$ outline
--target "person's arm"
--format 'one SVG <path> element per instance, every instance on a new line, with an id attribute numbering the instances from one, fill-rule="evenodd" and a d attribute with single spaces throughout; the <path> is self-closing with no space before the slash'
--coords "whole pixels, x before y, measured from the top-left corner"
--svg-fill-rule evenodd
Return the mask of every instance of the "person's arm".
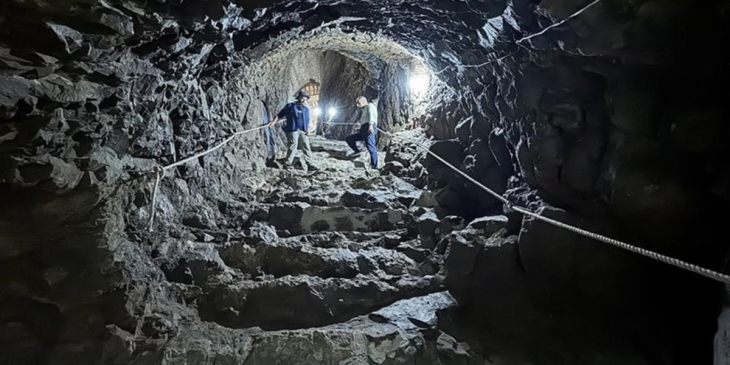
<path id="1" fill-rule="evenodd" d="M 269 124 L 270 127 L 275 125 L 280 119 L 285 117 L 287 115 L 289 107 L 288 103 L 275 117 Z"/>

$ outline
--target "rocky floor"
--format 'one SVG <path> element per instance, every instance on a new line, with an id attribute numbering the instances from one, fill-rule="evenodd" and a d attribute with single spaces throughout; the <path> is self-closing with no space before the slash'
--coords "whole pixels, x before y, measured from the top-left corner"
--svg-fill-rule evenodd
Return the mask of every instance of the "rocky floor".
<path id="1" fill-rule="evenodd" d="M 133 364 L 172 363 L 218 364 L 474 364 L 481 363 L 468 347 L 438 329 L 439 318 L 457 303 L 444 287 L 443 260 L 434 250 L 439 222 L 431 210 L 414 205 L 422 191 L 400 178 L 365 169 L 367 155 L 353 161 L 344 157 L 348 150 L 346 143 L 314 138 L 313 147 L 319 170 L 306 172 L 298 168 L 284 169 L 269 167 L 242 182 L 241 190 L 248 193 L 240 201 L 226 203 L 224 222 L 208 222 L 203 214 L 185 220 L 171 231 L 176 238 L 155 248 L 159 266 L 182 297 L 187 310 L 197 311 L 200 320 L 181 327 L 163 349 L 137 358 Z"/>

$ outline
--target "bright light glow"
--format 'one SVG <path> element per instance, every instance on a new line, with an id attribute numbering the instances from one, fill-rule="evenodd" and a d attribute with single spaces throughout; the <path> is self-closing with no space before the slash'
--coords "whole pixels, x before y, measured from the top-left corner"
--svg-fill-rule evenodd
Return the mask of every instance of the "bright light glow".
<path id="1" fill-rule="evenodd" d="M 337 111 L 335 108 L 329 108 L 328 113 L 329 116 L 332 117 L 336 115 Z"/>
<path id="2" fill-rule="evenodd" d="M 409 84 L 410 88 L 412 92 L 418 95 L 425 93 L 428 89 L 430 82 L 429 76 L 426 74 L 421 74 L 417 75 L 414 75 L 410 77 Z"/>
<path id="3" fill-rule="evenodd" d="M 315 107 L 313 110 L 313 111 L 315 114 L 319 114 L 321 113 L 321 109 L 319 107 Z"/>

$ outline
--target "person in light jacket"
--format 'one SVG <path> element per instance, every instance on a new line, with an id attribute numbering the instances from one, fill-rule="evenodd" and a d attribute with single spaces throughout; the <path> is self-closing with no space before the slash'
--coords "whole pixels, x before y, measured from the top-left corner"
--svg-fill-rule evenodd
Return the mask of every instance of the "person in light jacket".
<path id="1" fill-rule="evenodd" d="M 377 120 L 378 118 L 376 106 L 368 101 L 364 96 L 361 96 L 356 99 L 356 104 L 362 111 L 360 121 L 362 124 L 359 132 L 346 137 L 346 141 L 354 152 L 350 156 L 359 156 L 361 152 L 357 145 L 357 141 L 364 141 L 370 156 L 370 166 L 373 170 L 378 168 L 378 155 L 376 145 L 376 139 L 378 131 L 377 126 Z"/>

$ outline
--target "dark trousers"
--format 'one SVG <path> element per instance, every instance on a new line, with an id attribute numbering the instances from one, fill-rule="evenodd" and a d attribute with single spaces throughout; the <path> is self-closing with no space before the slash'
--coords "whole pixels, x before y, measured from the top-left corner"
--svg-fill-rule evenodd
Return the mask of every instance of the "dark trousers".
<path id="1" fill-rule="evenodd" d="M 351 148 L 352 148 L 354 152 L 360 152 L 356 142 L 361 141 L 365 141 L 366 146 L 368 151 L 370 155 L 370 164 L 372 168 L 377 169 L 378 167 L 378 157 L 376 145 L 377 129 L 376 125 L 373 128 L 373 134 L 368 134 L 369 124 L 363 124 L 360 129 L 359 133 L 352 134 L 346 137 L 346 141 Z"/>

